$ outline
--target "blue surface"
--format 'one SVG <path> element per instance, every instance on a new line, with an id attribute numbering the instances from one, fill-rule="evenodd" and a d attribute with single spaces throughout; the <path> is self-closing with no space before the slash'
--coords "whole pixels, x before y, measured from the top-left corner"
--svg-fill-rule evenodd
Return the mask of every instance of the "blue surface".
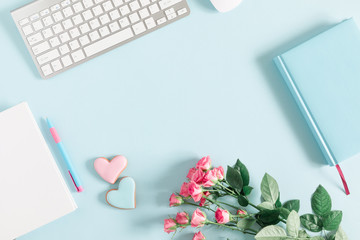
<path id="1" fill-rule="evenodd" d="M 359 0 L 270 0 L 245 0 L 236 10 L 226 14 L 217 14 L 206 0 L 189 0 L 192 13 L 189 17 L 106 54 L 50 80 L 41 80 L 11 19 L 9 11 L 26 3 L 25 0 L 7 1 L 1 0 L 0 15 L 0 63 L 2 75 L 0 82 L 0 109 L 4 109 L 23 101 L 28 101 L 57 160 L 69 187 L 72 191 L 79 208 L 76 212 L 20 238 L 20 240 L 101 239 L 171 239 L 170 235 L 163 232 L 163 219 L 176 213 L 177 209 L 167 208 L 170 193 L 178 190 L 188 170 L 203 155 L 210 154 L 217 166 L 231 164 L 239 157 L 246 163 L 252 175 L 251 184 L 257 188 L 252 199 L 257 202 L 259 195 L 258 187 L 265 170 L 279 181 L 282 199 L 301 198 L 301 213 L 310 212 L 309 198 L 319 183 L 323 184 L 333 197 L 333 208 L 344 210 L 344 228 L 351 239 L 357 239 L 357 230 L 360 220 L 356 214 L 360 197 L 358 184 L 360 161 L 347 161 L 342 164 L 352 194 L 346 197 L 335 169 L 327 166 L 320 151 L 287 88 L 272 61 L 273 57 L 344 19 L 353 16 L 359 24 L 360 4 Z M 125 155 L 129 161 L 128 166 L 122 175 L 133 177 L 137 185 L 137 209 L 133 211 L 122 211 L 109 207 L 105 202 L 105 192 L 113 187 L 98 176 L 91 165 L 97 157 L 112 157 L 118 154 Z M 54 121 L 84 184 L 85 192 L 77 194 L 73 186 L 46 126 L 43 116 L 48 116 Z M 215 228 L 206 228 L 202 231 L 210 240 L 221 239 L 238 239 L 236 233 L 224 230 L 214 235 Z M 191 239 L 194 229 L 188 229 L 178 235 L 176 239 Z"/>

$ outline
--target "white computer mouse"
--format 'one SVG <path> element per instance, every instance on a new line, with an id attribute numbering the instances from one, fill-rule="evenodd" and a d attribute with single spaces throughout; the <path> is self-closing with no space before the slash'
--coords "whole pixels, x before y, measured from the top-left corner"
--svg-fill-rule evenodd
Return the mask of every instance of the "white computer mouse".
<path id="1" fill-rule="evenodd" d="M 211 2 L 214 6 L 219 12 L 226 12 L 231 10 L 238 6 L 242 1 L 243 0 L 211 0 Z"/>

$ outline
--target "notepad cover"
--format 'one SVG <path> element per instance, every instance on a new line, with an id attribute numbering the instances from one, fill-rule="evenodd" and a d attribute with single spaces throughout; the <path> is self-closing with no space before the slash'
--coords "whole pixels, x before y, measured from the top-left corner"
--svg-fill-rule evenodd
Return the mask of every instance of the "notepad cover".
<path id="1" fill-rule="evenodd" d="M 12 240 L 65 215 L 75 210 L 77 207 L 65 182 L 44 139 L 36 122 L 27 104 L 23 103 L 0 113 L 0 189 L 1 193 L 0 202 L 0 240 Z"/>
<path id="2" fill-rule="evenodd" d="M 274 59 L 276 65 L 280 71 L 314 135 L 329 165 L 333 166 L 342 161 L 351 158 L 359 158 L 360 148 L 360 32 L 356 24 L 353 19 L 348 19 L 302 44 L 288 51 Z"/>

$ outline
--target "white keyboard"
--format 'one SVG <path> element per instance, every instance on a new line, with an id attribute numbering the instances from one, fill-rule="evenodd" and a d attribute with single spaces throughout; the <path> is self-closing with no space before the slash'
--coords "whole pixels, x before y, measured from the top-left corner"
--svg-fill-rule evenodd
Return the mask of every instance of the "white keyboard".
<path id="1" fill-rule="evenodd" d="M 55 0 L 38 0 L 13 11 L 12 13 L 13 18 L 42 77 L 46 79 L 84 62 L 92 58 L 117 47 L 150 32 L 188 15 L 190 10 L 185 0 L 65 0 L 61 1 Z"/>

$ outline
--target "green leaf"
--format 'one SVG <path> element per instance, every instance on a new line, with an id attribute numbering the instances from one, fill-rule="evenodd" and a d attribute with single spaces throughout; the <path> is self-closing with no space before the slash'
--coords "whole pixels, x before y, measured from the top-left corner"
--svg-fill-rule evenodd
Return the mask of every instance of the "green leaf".
<path id="1" fill-rule="evenodd" d="M 312 232 L 319 232 L 322 230 L 323 226 L 323 224 L 320 218 L 320 217 L 317 216 L 312 214 L 305 214 L 300 217 L 301 224 L 308 230 Z"/>
<path id="2" fill-rule="evenodd" d="M 332 207 L 331 199 L 330 195 L 328 193 L 322 185 L 319 185 L 318 187 L 312 196 L 311 201 L 311 205 L 314 213 L 320 216 L 323 216 L 331 211 L 331 205 Z"/>
<path id="3" fill-rule="evenodd" d="M 248 206 L 249 202 L 247 198 L 241 195 L 239 195 L 238 198 L 238 203 L 242 206 L 244 207 Z"/>
<path id="4" fill-rule="evenodd" d="M 245 196 L 246 196 L 250 195 L 251 191 L 252 193 L 253 187 L 249 186 L 244 186 L 243 188 L 243 192 Z"/>
<path id="5" fill-rule="evenodd" d="M 275 179 L 268 174 L 266 173 L 263 178 L 261 184 L 261 193 L 264 200 L 272 203 L 275 204 L 279 196 L 279 188 L 277 183 Z"/>
<path id="6" fill-rule="evenodd" d="M 274 204 L 270 202 L 265 202 L 267 201 L 263 202 L 257 206 L 258 208 L 263 209 L 271 210 L 275 209 Z"/>
<path id="7" fill-rule="evenodd" d="M 282 240 L 287 238 L 287 236 L 286 231 L 282 228 L 281 227 L 272 225 L 273 226 L 268 226 L 262 229 L 255 237 L 256 240 Z"/>
<path id="8" fill-rule="evenodd" d="M 339 227 L 335 235 L 335 240 L 348 240 L 348 238 L 346 234 L 341 227 Z"/>
<path id="9" fill-rule="evenodd" d="M 294 211 L 299 212 L 300 206 L 300 200 L 290 200 L 286 202 L 283 205 L 283 207 L 289 210 L 289 211 L 296 210 Z"/>
<path id="10" fill-rule="evenodd" d="M 294 237 L 298 237 L 298 232 L 300 228 L 300 218 L 297 212 L 293 210 L 289 215 L 289 217 L 287 219 L 286 228 L 289 235 L 289 236 Z"/>
<path id="11" fill-rule="evenodd" d="M 320 236 L 315 236 L 317 237 L 312 237 L 309 239 L 314 240 L 326 240 L 324 238 Z"/>
<path id="12" fill-rule="evenodd" d="M 273 210 L 262 210 L 257 214 L 256 215 L 257 220 L 261 222 L 262 224 L 266 226 L 269 225 L 274 225 L 280 222 L 279 217 L 280 213 L 279 209 L 275 209 Z"/>
<path id="13" fill-rule="evenodd" d="M 280 193 L 279 191 L 279 196 L 276 202 L 275 201 L 275 206 L 276 208 L 280 208 L 282 205 L 280 199 Z"/>
<path id="14" fill-rule="evenodd" d="M 246 219 L 241 219 L 239 222 L 238 220 L 237 227 L 244 230 L 251 228 L 251 226 L 257 221 L 254 219 L 250 218 L 244 218 Z"/>
<path id="15" fill-rule="evenodd" d="M 287 219 L 290 213 L 291 212 L 287 209 L 282 207 L 280 209 L 279 207 L 280 215 L 283 219 Z"/>
<path id="16" fill-rule="evenodd" d="M 229 166 L 228 166 L 227 170 L 226 179 L 230 186 L 234 188 L 235 189 L 241 190 L 243 186 L 243 181 L 241 175 L 239 171 Z"/>
<path id="17" fill-rule="evenodd" d="M 309 238 L 310 237 L 305 230 L 301 229 L 300 231 L 299 229 L 298 236 L 300 238 Z"/>
<path id="18" fill-rule="evenodd" d="M 337 211 L 332 211 L 329 213 L 325 215 L 324 214 L 323 221 L 323 225 L 324 229 L 329 231 L 333 231 L 338 229 L 340 224 L 342 220 L 342 211 L 338 211 L 336 210 Z"/>
<path id="19" fill-rule="evenodd" d="M 235 169 L 240 171 L 243 182 L 244 187 L 249 185 L 250 178 L 249 173 L 245 165 L 238 159 L 234 167 Z"/>

